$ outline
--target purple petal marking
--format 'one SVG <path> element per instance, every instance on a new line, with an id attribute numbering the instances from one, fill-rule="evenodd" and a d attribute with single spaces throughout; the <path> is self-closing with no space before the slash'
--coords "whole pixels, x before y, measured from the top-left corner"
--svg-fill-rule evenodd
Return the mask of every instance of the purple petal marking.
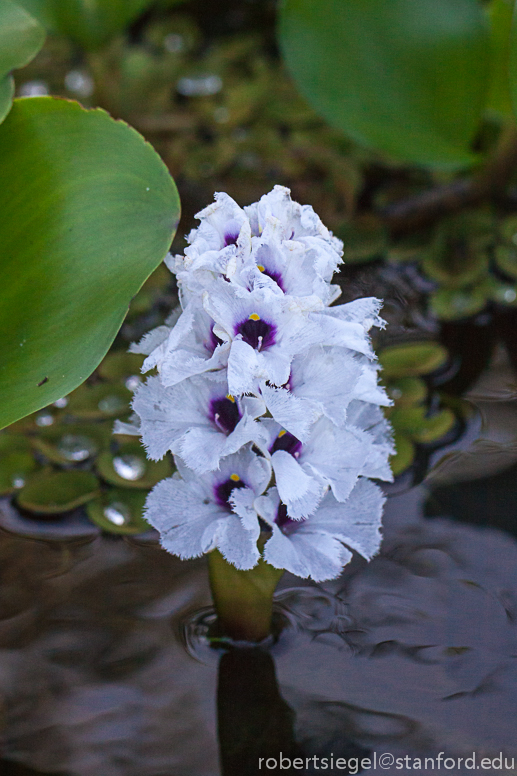
<path id="1" fill-rule="evenodd" d="M 226 397 L 211 400 L 209 417 L 216 426 L 224 433 L 228 435 L 233 432 L 242 416 L 239 410 L 237 403 Z"/>
<path id="2" fill-rule="evenodd" d="M 229 502 L 229 500 L 234 489 L 238 489 L 247 487 L 245 483 L 240 479 L 236 481 L 230 478 L 214 486 L 214 495 L 216 503 L 227 510 L 228 512 L 232 512 L 232 508 Z"/>
<path id="3" fill-rule="evenodd" d="M 236 325 L 235 333 L 241 335 L 244 341 L 256 350 L 264 350 L 275 344 L 275 338 L 276 328 L 275 326 L 260 318 L 256 320 L 250 317 Z"/>
<path id="4" fill-rule="evenodd" d="M 292 455 L 293 457 L 298 458 L 303 444 L 292 434 L 284 431 L 279 434 L 272 445 L 269 450 L 271 454 L 280 450 L 285 451 Z"/>

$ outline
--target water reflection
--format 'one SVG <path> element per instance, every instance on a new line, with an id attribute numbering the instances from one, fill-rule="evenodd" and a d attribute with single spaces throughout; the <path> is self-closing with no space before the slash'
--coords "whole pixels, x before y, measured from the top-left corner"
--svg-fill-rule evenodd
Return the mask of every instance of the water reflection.
<path id="1" fill-rule="evenodd" d="M 286 576 L 277 600 L 277 610 L 286 626 L 270 650 L 244 649 L 222 652 L 211 649 L 205 639 L 209 600 L 204 562 L 181 562 L 160 550 L 154 534 L 124 540 L 86 532 L 78 510 L 74 529 L 64 534 L 49 521 L 28 520 L 4 504 L 0 540 L 0 692 L 6 768 L 78 776 L 245 776 L 259 773 L 257 759 L 281 751 L 288 757 L 360 757 L 389 752 L 395 755 L 469 757 L 474 750 L 480 756 L 517 756 L 517 559 L 515 494 L 517 418 L 513 402 L 478 394 L 475 434 L 447 454 L 420 486 L 406 490 L 399 484 L 388 500 L 382 551 L 369 565 L 356 557 L 339 580 L 317 586 Z M 292 773 L 319 773 L 314 763 Z M 393 766 L 382 770 L 404 774 L 413 768 Z M 470 768 L 447 769 L 452 774 L 470 773 Z M 183 643 L 186 622 L 188 650 Z"/>

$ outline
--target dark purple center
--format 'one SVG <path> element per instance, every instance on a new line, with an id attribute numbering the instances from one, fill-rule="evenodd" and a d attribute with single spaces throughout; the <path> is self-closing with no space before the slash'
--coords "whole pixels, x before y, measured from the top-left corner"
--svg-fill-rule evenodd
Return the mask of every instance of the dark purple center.
<path id="1" fill-rule="evenodd" d="M 224 242 L 225 247 L 229 245 L 236 245 L 238 240 L 239 232 L 237 231 L 229 231 L 225 233 Z"/>
<path id="2" fill-rule="evenodd" d="M 284 431 L 278 435 L 270 449 L 271 454 L 280 450 L 285 451 L 292 455 L 293 457 L 298 458 L 303 444 L 294 435 Z"/>
<path id="3" fill-rule="evenodd" d="M 234 333 L 241 335 L 244 341 L 256 350 L 263 350 L 275 344 L 275 328 L 273 325 L 253 314 L 252 316 L 238 324 Z"/>
<path id="4" fill-rule="evenodd" d="M 218 505 L 230 512 L 232 511 L 231 505 L 229 502 L 231 495 L 234 489 L 238 489 L 246 487 L 246 484 L 241 480 L 235 480 L 230 477 L 226 480 L 218 485 L 215 486 L 214 490 L 215 500 Z"/>
<path id="5" fill-rule="evenodd" d="M 225 397 L 212 400 L 210 406 L 210 418 L 217 427 L 226 434 L 231 434 L 242 417 L 236 402 L 233 400 Z"/>
<path id="6" fill-rule="evenodd" d="M 265 266 L 264 269 L 260 271 L 265 275 L 269 277 L 278 285 L 281 290 L 285 292 L 285 288 L 284 287 L 281 273 L 268 270 Z"/>
<path id="7" fill-rule="evenodd" d="M 215 350 L 217 346 L 223 344 L 223 341 L 214 333 L 213 326 L 210 330 L 210 341 L 205 345 L 211 354 Z"/>
<path id="8" fill-rule="evenodd" d="M 280 502 L 275 520 L 275 522 L 278 526 L 283 532 L 288 532 L 289 529 L 296 526 L 300 522 L 292 519 L 288 517 L 287 510 L 287 506 L 282 502 Z"/>

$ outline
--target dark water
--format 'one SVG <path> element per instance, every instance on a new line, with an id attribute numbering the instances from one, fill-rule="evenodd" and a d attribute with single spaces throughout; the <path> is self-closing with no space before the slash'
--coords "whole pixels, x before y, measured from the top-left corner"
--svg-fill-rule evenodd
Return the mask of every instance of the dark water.
<path id="1" fill-rule="evenodd" d="M 430 473 L 421 485 L 409 488 L 402 480 L 392 489 L 386 510 L 383 550 L 369 565 L 356 558 L 340 579 L 318 586 L 285 576 L 276 602 L 285 629 L 270 650 L 238 649 L 224 653 L 210 649 L 202 635 L 210 602 L 204 561 L 183 563 L 161 551 L 156 542 L 114 539 L 75 530 L 61 538 L 49 528 L 36 538 L 27 527 L 0 534 L 0 728 L 4 774 L 52 773 L 73 776 L 207 776 L 270 773 L 346 773 L 347 769 L 322 769 L 320 757 L 371 758 L 387 753 L 409 760 L 367 772 L 409 774 L 417 757 L 472 757 L 504 757 L 483 770 L 489 773 L 516 773 L 517 769 L 517 413 L 513 373 L 504 364 L 485 375 L 470 394 L 476 412 L 463 439 L 452 449 L 434 453 Z M 274 757 L 280 750 L 287 757 L 312 757 L 300 770 L 259 768 L 259 757 Z M 443 767 L 453 775 L 473 771 L 464 764 Z"/>

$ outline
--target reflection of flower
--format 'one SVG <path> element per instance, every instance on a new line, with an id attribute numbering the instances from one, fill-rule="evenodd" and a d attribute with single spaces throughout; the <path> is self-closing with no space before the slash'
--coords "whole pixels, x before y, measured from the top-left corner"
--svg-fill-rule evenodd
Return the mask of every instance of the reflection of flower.
<path id="1" fill-rule="evenodd" d="M 379 407 L 391 403 L 378 383 L 378 370 L 367 334 L 371 327 L 384 325 L 378 314 L 381 302 L 370 297 L 331 307 L 340 290 L 330 281 L 341 260 L 341 243 L 329 233 L 311 208 L 293 203 L 288 190 L 278 185 L 258 202 L 242 210 L 227 194 L 216 194 L 216 202 L 197 215 L 202 224 L 190 233 L 184 256 L 168 257 L 167 264 L 177 276 L 182 310 L 132 348 L 147 355 L 143 371 L 157 367 L 158 374 L 138 388 L 133 402 L 136 424 L 120 426 L 120 431 L 140 433 L 150 456 L 158 459 L 169 449 L 175 454 L 180 475 L 158 484 L 147 498 L 147 519 L 160 530 L 163 546 L 182 557 L 192 557 L 217 548 L 239 568 L 251 568 L 260 557 L 256 544 L 261 529 L 266 532 L 264 556 L 272 565 L 319 580 L 336 576 L 350 557 L 349 547 L 369 558 L 378 549 L 383 498 L 380 489 L 366 478 L 392 479 L 387 459 L 393 450 L 390 429 Z"/>

